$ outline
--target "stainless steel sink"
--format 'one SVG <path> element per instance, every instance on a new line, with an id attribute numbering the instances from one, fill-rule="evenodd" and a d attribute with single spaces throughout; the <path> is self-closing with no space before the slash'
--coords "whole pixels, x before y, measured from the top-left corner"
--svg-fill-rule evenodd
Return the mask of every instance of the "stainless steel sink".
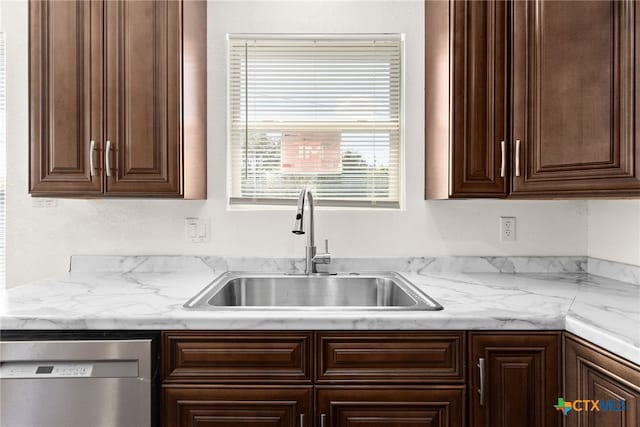
<path id="1" fill-rule="evenodd" d="M 228 272 L 220 276 L 185 304 L 184 308 L 198 310 L 219 310 L 223 309 L 244 310 L 374 310 L 390 311 L 419 310 L 441 310 L 443 307 L 398 273 L 389 272 L 370 274 L 303 275 Z"/>

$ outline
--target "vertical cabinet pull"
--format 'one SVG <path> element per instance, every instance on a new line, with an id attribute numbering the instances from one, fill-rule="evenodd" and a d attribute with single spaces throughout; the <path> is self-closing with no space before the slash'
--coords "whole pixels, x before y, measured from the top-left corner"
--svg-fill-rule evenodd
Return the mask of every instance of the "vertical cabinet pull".
<path id="1" fill-rule="evenodd" d="M 106 176 L 109 177 L 111 176 L 110 154 L 111 150 L 111 144 L 110 140 L 106 140 L 105 153 L 105 162 Z"/>
<path id="2" fill-rule="evenodd" d="M 299 425 L 300 427 L 304 427 L 304 419 L 305 415 L 304 414 L 300 414 L 299 417 Z"/>
<path id="3" fill-rule="evenodd" d="M 485 386 L 485 360 L 484 358 L 480 358 L 479 357 L 477 366 L 479 369 L 479 387 L 478 392 L 479 394 L 480 406 L 484 406 Z"/>
<path id="4" fill-rule="evenodd" d="M 90 167 L 89 169 L 90 177 L 94 177 L 96 174 L 94 159 L 95 151 L 95 141 L 91 139 L 90 143 L 89 154 L 89 159 Z"/>
<path id="5" fill-rule="evenodd" d="M 506 169 L 506 159 L 505 142 L 503 139 L 500 143 L 501 147 L 501 160 L 500 173 L 500 177 L 505 177 Z"/>
<path id="6" fill-rule="evenodd" d="M 515 176 L 518 177 L 520 176 L 520 145 L 521 141 L 516 139 L 515 144 Z"/>
<path id="7" fill-rule="evenodd" d="M 326 427 L 326 423 L 325 425 L 326 419 L 326 414 L 321 414 L 320 425 L 320 427 Z"/>

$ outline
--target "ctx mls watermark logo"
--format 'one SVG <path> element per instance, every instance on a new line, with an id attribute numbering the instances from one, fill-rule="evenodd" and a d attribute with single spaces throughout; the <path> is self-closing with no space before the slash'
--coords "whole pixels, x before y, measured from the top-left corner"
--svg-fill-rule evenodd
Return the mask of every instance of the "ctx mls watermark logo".
<path id="1" fill-rule="evenodd" d="M 562 412 L 565 417 L 572 409 L 576 412 L 590 411 L 591 412 L 608 411 L 621 412 L 626 410 L 626 404 L 625 400 L 582 400 L 566 401 L 562 398 L 558 398 L 558 402 L 554 407 L 558 411 Z"/>

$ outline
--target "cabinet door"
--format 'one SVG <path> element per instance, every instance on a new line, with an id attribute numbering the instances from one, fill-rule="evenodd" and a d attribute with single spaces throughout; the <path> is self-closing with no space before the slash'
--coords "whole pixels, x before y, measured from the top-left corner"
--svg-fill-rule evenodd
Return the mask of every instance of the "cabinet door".
<path id="1" fill-rule="evenodd" d="M 564 397 L 565 401 L 584 400 L 600 400 L 599 411 L 568 411 L 566 418 L 566 426 L 571 427 L 628 427 L 640 425 L 640 368 L 618 357 L 612 355 L 587 342 L 569 334 L 565 334 L 564 342 L 565 354 L 565 390 Z M 615 408 L 621 409 L 620 400 L 625 400 L 625 411 L 603 411 L 605 402 L 612 401 Z"/>
<path id="2" fill-rule="evenodd" d="M 542 427 L 561 426 L 562 416 L 553 406 L 560 395 L 561 386 L 560 369 L 560 333 L 535 333 L 495 334 L 474 333 L 469 336 L 471 349 L 469 354 L 470 380 L 470 426 L 513 427 Z"/>
<path id="3" fill-rule="evenodd" d="M 640 53 L 639 4 L 633 0 L 607 1 L 535 1 L 513 1 L 512 45 L 513 139 L 514 168 L 513 195 L 561 196 L 566 195 L 640 195 L 640 116 L 637 107 Z"/>
<path id="4" fill-rule="evenodd" d="M 344 386 L 340 387 L 317 387 L 317 411 L 316 425 L 323 427 L 397 427 L 417 426 L 426 427 L 462 427 L 465 421 L 464 386 L 453 387 L 385 387 L 373 386 L 363 387 Z"/>
<path id="5" fill-rule="evenodd" d="M 102 2 L 86 1 L 34 1 L 29 2 L 29 39 L 30 191 L 32 195 L 90 195 L 102 192 L 102 183 L 99 150 L 102 140 L 101 109 L 102 91 Z M 95 167 L 92 174 L 91 165 L 93 160 Z M 95 150 L 91 150 L 93 139 Z"/>
<path id="6" fill-rule="evenodd" d="M 267 427 L 303 427 L 311 425 L 312 412 L 312 387 L 258 387 L 254 386 L 238 387 L 210 386 L 168 386 L 164 385 L 162 397 L 163 427 L 194 426 L 222 427 L 239 426 L 248 427 L 252 426 Z"/>
<path id="7" fill-rule="evenodd" d="M 452 1 L 453 74 L 452 81 L 452 175 L 451 196 L 456 197 L 504 197 L 507 193 L 506 122 L 506 103 L 507 5 L 505 1 L 469 1 Z"/>
<path id="8" fill-rule="evenodd" d="M 106 194 L 117 196 L 136 195 L 161 196 L 175 196 L 181 194 L 181 75 L 182 5 L 181 1 L 112 0 L 105 2 L 106 48 L 106 144 L 112 148 L 108 155 Z"/>

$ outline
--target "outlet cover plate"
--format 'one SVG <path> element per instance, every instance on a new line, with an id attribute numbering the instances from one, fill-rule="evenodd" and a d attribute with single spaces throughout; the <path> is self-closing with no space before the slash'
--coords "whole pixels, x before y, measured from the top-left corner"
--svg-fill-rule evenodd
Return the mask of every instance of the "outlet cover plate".
<path id="1" fill-rule="evenodd" d="M 516 241 L 516 217 L 500 217 L 500 241 Z"/>

